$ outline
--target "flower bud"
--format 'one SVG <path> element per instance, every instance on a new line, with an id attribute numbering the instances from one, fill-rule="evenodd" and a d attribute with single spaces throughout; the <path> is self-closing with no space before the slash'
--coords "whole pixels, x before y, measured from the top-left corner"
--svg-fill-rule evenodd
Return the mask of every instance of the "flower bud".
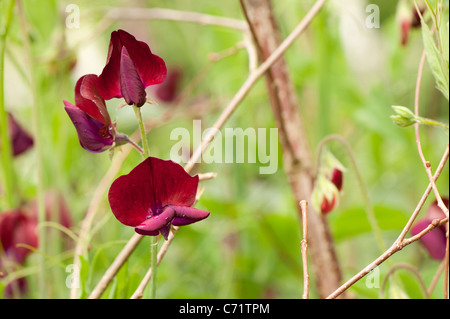
<path id="1" fill-rule="evenodd" d="M 393 109 L 396 114 L 390 116 L 395 125 L 402 127 L 407 127 L 412 125 L 418 122 L 416 117 L 413 112 L 406 107 L 400 106 L 392 106 Z"/>
<path id="2" fill-rule="evenodd" d="M 339 194 L 342 189 L 343 183 L 343 172 L 344 168 L 340 162 L 329 152 L 327 151 L 322 158 L 322 162 L 323 164 L 320 170 L 312 195 L 312 204 L 315 209 L 323 214 L 326 214 L 332 211 L 337 205 L 339 201 Z"/>

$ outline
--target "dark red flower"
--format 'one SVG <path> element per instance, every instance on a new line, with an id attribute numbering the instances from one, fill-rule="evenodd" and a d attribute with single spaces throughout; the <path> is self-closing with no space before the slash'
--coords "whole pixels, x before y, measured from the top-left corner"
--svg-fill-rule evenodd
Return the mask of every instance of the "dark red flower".
<path id="1" fill-rule="evenodd" d="M 446 229 L 445 225 L 441 225 L 426 234 L 419 239 L 420 242 L 425 248 L 428 252 L 431 258 L 438 260 L 442 260 L 445 256 L 446 246 Z M 411 230 L 411 232 L 414 236 L 418 234 L 430 225 L 433 220 L 438 219 L 442 219 L 446 216 L 438 206 L 435 200 L 430 206 L 427 211 L 427 215 L 416 223 Z M 443 199 L 444 204 L 448 207 L 449 203 L 448 199 Z"/>
<path id="2" fill-rule="evenodd" d="M 92 73 L 81 77 L 77 82 L 75 89 L 75 105 L 63 100 L 65 109 L 72 121 L 76 129 L 81 146 L 87 150 L 94 153 L 102 152 L 113 147 L 113 144 L 120 145 L 127 141 L 126 135 L 117 133 L 115 127 L 112 123 L 104 100 L 101 96 L 98 90 L 98 77 Z"/>
<path id="3" fill-rule="evenodd" d="M 15 270 L 16 266 L 24 263 L 25 259 L 31 252 L 28 248 L 17 246 L 20 244 L 25 244 L 35 248 L 38 248 L 38 237 L 36 231 L 37 224 L 36 220 L 19 209 L 8 211 L 0 213 L 0 272 L 6 275 L 8 270 L 9 271 Z M 4 298 L 18 297 L 26 292 L 28 287 L 25 277 L 13 279 L 5 288 L 4 293 Z"/>
<path id="4" fill-rule="evenodd" d="M 8 113 L 8 126 L 11 142 L 12 152 L 13 156 L 17 156 L 25 152 L 32 147 L 34 143 L 33 139 L 18 123 L 15 119 L 12 114 Z"/>
<path id="5" fill-rule="evenodd" d="M 111 186 L 108 197 L 112 212 L 119 221 L 125 225 L 135 227 L 135 231 L 142 235 L 156 236 L 160 233 L 167 239 L 171 224 L 175 226 L 187 225 L 201 220 L 209 216 L 209 212 L 190 207 L 195 203 L 198 184 L 198 176 L 191 177 L 180 165 L 170 161 L 166 161 L 153 157 L 149 157 L 133 169 L 128 175 L 124 175 L 116 179 Z"/>
<path id="6" fill-rule="evenodd" d="M 151 85 L 159 84 L 164 81 L 167 71 L 165 63 L 159 56 L 152 54 L 148 45 L 144 42 L 136 40 L 135 37 L 123 30 L 119 30 L 111 32 L 111 37 L 106 65 L 99 77 L 99 90 L 103 98 L 106 100 L 113 98 L 124 98 L 127 104 L 131 105 L 142 106 L 146 101 L 146 95 L 145 88 Z"/>
<path id="7" fill-rule="evenodd" d="M 5 257 L 19 264 L 22 264 L 26 257 L 30 252 L 30 250 L 24 247 L 17 247 L 17 244 L 26 244 L 31 246 L 37 248 L 38 244 L 38 237 L 35 229 L 37 224 L 36 220 L 19 209 L 16 210 L 3 212 L 0 215 L 0 241 Z"/>

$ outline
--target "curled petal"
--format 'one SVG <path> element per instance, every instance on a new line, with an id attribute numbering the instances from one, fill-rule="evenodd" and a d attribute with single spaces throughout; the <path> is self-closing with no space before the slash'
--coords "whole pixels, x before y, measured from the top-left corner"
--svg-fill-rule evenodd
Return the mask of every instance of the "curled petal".
<path id="1" fill-rule="evenodd" d="M 75 126 L 81 146 L 87 150 L 94 153 L 102 152 L 111 147 L 114 141 L 113 136 L 108 132 L 106 127 L 100 122 L 94 119 L 82 110 L 68 102 L 64 101 L 66 111 Z"/>
<path id="2" fill-rule="evenodd" d="M 126 59 L 129 58 L 132 62 L 134 72 L 139 76 L 140 82 L 145 88 L 151 85 L 158 84 L 164 81 L 167 73 L 165 62 L 158 56 L 153 54 L 147 44 L 141 41 L 137 41 L 135 37 L 123 30 L 119 30 L 111 33 L 111 38 L 108 55 L 107 63 L 99 77 L 99 90 L 103 98 L 107 100 L 113 98 L 119 98 L 127 96 L 126 88 L 122 87 L 122 78 L 130 75 L 122 73 L 129 73 L 131 65 L 129 62 L 124 62 L 129 66 L 122 68 L 123 49 L 125 47 L 128 53 Z"/>
<path id="3" fill-rule="evenodd" d="M 121 91 L 124 98 L 128 105 L 132 105 L 134 104 L 139 107 L 143 105 L 146 101 L 146 94 L 145 89 L 137 72 L 135 68 L 134 64 L 129 55 L 126 47 L 122 47 L 122 52 L 120 64 L 120 79 Z"/>
<path id="4" fill-rule="evenodd" d="M 98 79 L 97 75 L 92 74 L 88 74 L 83 76 L 77 81 L 75 89 L 75 105 L 80 109 L 97 121 L 107 126 L 111 123 L 111 122 L 105 103 L 98 90 Z"/>
<path id="5" fill-rule="evenodd" d="M 157 231 L 157 232 L 162 228 L 166 226 L 170 225 L 171 222 L 175 215 L 175 213 L 174 209 L 169 206 L 166 206 L 160 214 L 151 216 L 152 217 L 147 218 L 144 222 L 134 228 L 138 231 L 152 232 Z"/>
<path id="6" fill-rule="evenodd" d="M 133 61 L 137 71 L 145 87 L 161 83 L 165 80 L 167 73 L 167 69 L 164 61 L 158 56 L 152 53 L 148 45 L 144 42 L 136 40 L 136 38 L 124 30 L 118 30 L 117 32 L 119 35 L 122 45 L 126 47 L 130 55 L 131 60 Z"/>
<path id="7" fill-rule="evenodd" d="M 190 224 L 201 220 L 206 218 L 211 214 L 207 211 L 205 211 L 198 209 L 190 207 L 178 206 L 172 206 L 172 205 L 168 207 L 171 207 L 175 212 L 175 218 L 173 218 L 172 224 L 175 226 L 182 226 Z"/>

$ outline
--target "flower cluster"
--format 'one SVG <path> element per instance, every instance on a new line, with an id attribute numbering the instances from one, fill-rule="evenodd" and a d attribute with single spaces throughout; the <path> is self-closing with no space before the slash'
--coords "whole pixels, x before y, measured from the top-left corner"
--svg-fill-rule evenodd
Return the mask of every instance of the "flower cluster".
<path id="1" fill-rule="evenodd" d="M 136 40 L 135 37 L 123 30 L 112 31 L 106 65 L 100 75 L 88 74 L 81 77 L 75 87 L 75 105 L 63 100 L 65 108 L 77 131 L 81 146 L 91 152 L 96 153 L 105 151 L 119 145 L 129 142 L 128 136 L 117 132 L 116 124 L 112 122 L 106 106 L 105 101 L 114 98 L 124 98 L 127 104 L 140 107 L 147 101 L 145 88 L 151 85 L 162 83 L 166 76 L 167 71 L 164 61 L 158 56 L 153 54 L 146 43 Z"/>
<path id="2" fill-rule="evenodd" d="M 75 87 L 75 105 L 64 100 L 65 109 L 76 128 L 81 146 L 92 153 L 102 152 L 124 143 L 131 142 L 127 136 L 118 132 L 108 113 L 105 101 L 115 98 L 123 98 L 127 104 L 142 107 L 147 101 L 146 87 L 160 84 L 166 79 L 167 71 L 164 60 L 153 54 L 146 43 L 135 39 L 135 37 L 123 30 L 112 31 L 106 64 L 100 75 L 90 74 L 81 77 Z M 171 225 L 178 226 L 186 225 L 203 219 L 209 216 L 209 212 L 193 208 L 198 186 L 198 176 L 192 177 L 178 164 L 152 157 L 148 157 L 128 174 L 120 177 L 112 183 L 109 193 L 109 201 L 113 213 L 118 220 L 125 225 L 135 227 L 135 231 L 140 234 L 154 236 L 161 234 L 167 240 Z M 173 100 L 179 75 L 178 73 L 171 76 L 168 86 L 159 87 L 159 92 L 167 102 Z"/>

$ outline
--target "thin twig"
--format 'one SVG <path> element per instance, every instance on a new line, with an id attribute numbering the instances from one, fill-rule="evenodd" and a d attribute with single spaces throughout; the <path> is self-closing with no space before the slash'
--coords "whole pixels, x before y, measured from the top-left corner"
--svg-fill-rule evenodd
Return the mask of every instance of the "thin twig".
<path id="1" fill-rule="evenodd" d="M 248 27 L 245 21 L 231 18 L 211 15 L 202 13 L 159 8 L 111 8 L 106 14 L 106 18 L 121 20 L 129 19 L 136 20 L 149 20 L 153 19 L 190 22 L 205 25 L 213 25 L 236 29 L 243 31 L 247 31 Z"/>
<path id="2" fill-rule="evenodd" d="M 446 260 L 444 259 L 441 263 L 432 280 L 427 292 L 430 297 L 443 271 L 445 266 L 446 266 Z"/>
<path id="3" fill-rule="evenodd" d="M 309 299 L 309 274 L 308 267 L 307 250 L 308 242 L 307 244 L 308 233 L 307 210 L 307 203 L 304 199 L 299 203 L 302 214 L 303 231 L 302 233 L 303 239 L 301 242 L 302 261 L 303 265 L 303 277 L 304 285 L 303 296 L 302 294 L 303 299 Z"/>
<path id="4" fill-rule="evenodd" d="M 248 77 L 237 93 L 234 96 L 222 113 L 216 121 L 213 126 L 214 129 L 209 130 L 199 147 L 195 151 L 185 167 L 186 172 L 190 172 L 199 160 L 203 152 L 215 136 L 220 129 L 233 113 L 242 100 L 244 99 L 257 80 L 259 80 L 265 73 L 284 53 L 292 44 L 296 40 L 298 36 L 302 34 L 315 16 L 326 2 L 326 0 L 318 0 L 302 20 L 273 53 L 252 73 Z"/>
<path id="5" fill-rule="evenodd" d="M 429 298 L 429 294 L 426 287 L 425 283 L 420 273 L 417 268 L 407 263 L 399 263 L 390 268 L 388 272 L 386 274 L 384 278 L 380 287 L 380 295 L 383 296 L 386 285 L 387 282 L 390 276 L 395 272 L 400 269 L 404 269 L 409 271 L 410 272 L 418 279 L 419 283 L 420 286 L 425 298 L 427 299 Z"/>
<path id="6" fill-rule="evenodd" d="M 415 135 L 418 152 L 421 160 L 425 168 L 428 177 L 432 186 L 433 191 L 437 201 L 438 206 L 444 213 L 448 218 L 448 209 L 445 205 L 434 182 L 433 177 L 431 166 L 430 162 L 426 160 L 422 149 L 419 130 L 420 126 L 420 123 L 414 123 L 415 131 Z M 414 112 L 416 117 L 420 116 L 419 115 L 420 93 L 422 75 L 425 62 L 426 58 L 426 51 L 424 50 L 421 57 L 418 70 L 415 93 Z"/>
<path id="7" fill-rule="evenodd" d="M 394 254 L 413 242 L 419 239 L 427 233 L 435 228 L 448 222 L 448 217 L 445 218 L 437 222 L 433 221 L 428 227 L 418 234 L 408 239 L 404 239 L 404 237 L 409 230 L 414 219 L 422 207 L 425 201 L 432 189 L 431 183 L 430 183 L 424 193 L 410 219 L 398 239 L 394 242 L 392 246 L 371 263 L 328 296 L 327 299 L 333 299 L 337 297 L 358 281 L 368 274 L 371 271 L 382 263 Z M 447 144 L 446 150 L 432 180 L 436 181 L 444 167 L 449 155 L 449 148 Z"/>

